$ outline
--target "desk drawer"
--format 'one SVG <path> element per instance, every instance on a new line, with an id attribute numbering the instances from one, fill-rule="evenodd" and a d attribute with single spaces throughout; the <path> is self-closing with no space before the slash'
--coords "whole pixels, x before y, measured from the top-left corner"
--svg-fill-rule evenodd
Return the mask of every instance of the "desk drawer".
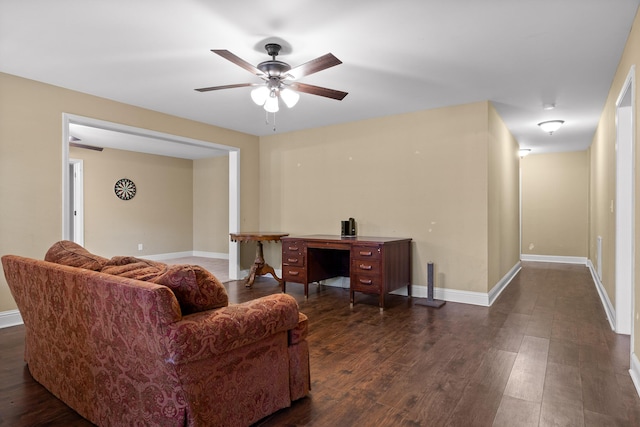
<path id="1" fill-rule="evenodd" d="M 283 279 L 287 282 L 306 283 L 306 269 L 303 267 L 299 267 L 283 265 L 282 269 L 282 273 Z"/>
<path id="2" fill-rule="evenodd" d="M 301 267 L 305 265 L 304 257 L 301 253 L 283 252 L 282 255 L 282 262 L 283 266 L 297 266 Z"/>
<path id="3" fill-rule="evenodd" d="M 376 260 L 356 259 L 351 259 L 351 270 L 352 274 L 363 274 L 381 276 L 381 266 L 380 261 Z"/>
<path id="4" fill-rule="evenodd" d="M 352 248 L 351 255 L 353 259 L 374 259 L 378 260 L 381 259 L 381 255 L 382 251 L 381 247 L 377 246 L 368 246 L 354 245 Z"/>
<path id="5" fill-rule="evenodd" d="M 382 280 L 380 276 L 373 275 L 357 274 L 353 274 L 350 283 L 351 289 L 355 291 L 367 293 L 372 294 L 380 294 L 382 286 Z"/>
<path id="6" fill-rule="evenodd" d="M 302 241 L 298 240 L 283 240 L 282 243 L 282 252 L 285 253 L 303 253 L 304 248 L 304 244 Z"/>

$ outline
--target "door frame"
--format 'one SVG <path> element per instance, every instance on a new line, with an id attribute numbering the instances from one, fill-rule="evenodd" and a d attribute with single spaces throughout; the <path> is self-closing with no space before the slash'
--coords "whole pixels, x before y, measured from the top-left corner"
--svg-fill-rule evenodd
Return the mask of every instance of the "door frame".
<path id="1" fill-rule="evenodd" d="M 83 160 L 79 159 L 69 159 L 69 172 L 73 174 L 69 182 L 70 185 L 69 190 L 71 193 L 69 201 L 69 206 L 71 217 L 68 224 L 72 227 L 69 238 L 74 242 L 84 247 L 84 189 L 83 166 Z"/>
<path id="2" fill-rule="evenodd" d="M 69 155 L 69 140 L 70 134 L 69 125 L 73 123 L 112 131 L 158 139 L 175 144 L 196 146 L 228 152 L 229 166 L 229 233 L 239 233 L 240 217 L 240 149 L 236 147 L 151 130 L 67 113 L 62 113 L 62 171 L 62 238 L 67 240 L 71 237 L 70 228 L 71 221 L 70 202 L 71 194 L 70 190 Z M 231 280 L 240 280 L 240 248 L 238 242 L 229 241 L 229 276 Z"/>
<path id="3" fill-rule="evenodd" d="M 632 66 L 623 85 L 616 102 L 616 115 L 615 119 L 616 135 L 616 141 L 615 145 L 616 153 L 615 233 L 615 328 L 617 333 L 632 335 L 634 306 L 634 278 L 635 270 L 634 266 L 635 246 L 634 208 L 635 202 L 635 154 L 636 150 L 634 138 L 635 132 L 635 66 Z M 631 350 L 633 353 L 633 339 L 631 339 L 632 346 Z"/>

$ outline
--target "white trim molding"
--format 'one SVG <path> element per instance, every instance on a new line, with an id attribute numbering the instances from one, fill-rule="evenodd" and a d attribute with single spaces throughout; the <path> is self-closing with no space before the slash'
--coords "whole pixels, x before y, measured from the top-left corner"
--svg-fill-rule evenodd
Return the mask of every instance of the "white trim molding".
<path id="1" fill-rule="evenodd" d="M 587 266 L 589 269 L 597 291 L 600 297 L 607 318 L 610 324 L 611 329 L 615 332 L 615 322 L 616 314 L 615 309 L 612 304 L 603 285 L 595 268 L 590 260 L 588 260 Z"/>
<path id="2" fill-rule="evenodd" d="M 574 264 L 587 265 L 587 257 L 562 256 L 544 255 L 524 254 L 520 254 L 521 261 L 539 262 L 560 263 Z"/>
<path id="3" fill-rule="evenodd" d="M 169 259 L 189 257 L 199 257 L 217 259 L 229 259 L 229 254 L 223 253 L 210 252 L 200 251 L 186 251 L 180 252 L 169 253 L 150 255 L 141 255 L 138 257 L 154 261 L 160 261 Z"/>
<path id="4" fill-rule="evenodd" d="M 15 310 L 11 310 L 0 312 L 0 329 L 19 325 L 23 325 L 23 320 L 18 309 L 13 309 Z"/>
<path id="5" fill-rule="evenodd" d="M 629 372 L 633 383 L 635 387 L 637 394 L 640 395 L 640 361 L 634 351 L 631 355 L 630 366 Z"/>
<path id="6" fill-rule="evenodd" d="M 491 306 L 496 300 L 499 296 L 518 273 L 521 269 L 521 263 L 519 260 L 512 268 L 488 293 L 488 305 Z"/>
<path id="7" fill-rule="evenodd" d="M 521 262 L 517 262 L 488 293 L 434 287 L 434 299 L 467 304 L 483 306 L 491 306 L 521 269 Z M 423 285 L 412 285 L 412 296 L 420 298 L 428 298 L 428 287 Z M 390 293 L 394 294 L 407 296 L 407 290 L 404 288 Z"/>
<path id="8" fill-rule="evenodd" d="M 434 287 L 434 299 L 438 300 L 482 306 L 489 306 L 489 300 L 488 293 L 442 288 Z M 428 287 L 423 285 L 411 285 L 412 296 L 418 298 L 428 298 Z M 402 288 L 392 292 L 390 294 L 407 296 L 407 288 Z"/>

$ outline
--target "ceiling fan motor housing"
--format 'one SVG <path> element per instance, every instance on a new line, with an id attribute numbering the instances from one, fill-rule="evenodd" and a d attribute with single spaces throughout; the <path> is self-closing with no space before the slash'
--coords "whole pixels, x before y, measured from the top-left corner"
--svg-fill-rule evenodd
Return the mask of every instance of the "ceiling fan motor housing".
<path id="1" fill-rule="evenodd" d="M 274 43 L 269 43 L 265 45 L 265 50 L 267 51 L 268 55 L 272 57 L 272 60 L 262 62 L 256 67 L 270 78 L 275 77 L 282 77 L 291 69 L 290 65 L 284 62 L 276 60 L 275 58 L 279 53 L 281 49 L 281 45 Z"/>
<path id="2" fill-rule="evenodd" d="M 290 65 L 281 61 L 273 60 L 269 60 L 258 64 L 257 68 L 268 76 L 271 77 L 279 77 L 283 76 L 291 69 Z"/>

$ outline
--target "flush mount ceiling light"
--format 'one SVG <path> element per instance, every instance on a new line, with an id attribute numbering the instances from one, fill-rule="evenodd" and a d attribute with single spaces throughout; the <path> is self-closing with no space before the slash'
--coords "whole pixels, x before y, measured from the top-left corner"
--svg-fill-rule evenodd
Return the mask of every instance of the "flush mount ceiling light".
<path id="1" fill-rule="evenodd" d="M 264 83 L 244 83 L 195 89 L 201 92 L 240 87 L 255 86 L 256 88 L 251 91 L 251 97 L 255 104 L 262 106 L 267 112 L 274 113 L 279 111 L 279 100 L 282 100 L 287 107 L 292 108 L 298 101 L 300 96 L 298 92 L 302 92 L 338 100 L 342 100 L 348 93 L 331 89 L 295 82 L 294 80 L 343 63 L 330 53 L 293 68 L 289 64 L 275 59 L 281 49 L 281 45 L 274 43 L 265 44 L 265 49 L 272 58 L 255 66 L 245 61 L 227 50 L 211 50 L 216 54 L 241 67 L 264 80 Z"/>
<path id="2" fill-rule="evenodd" d="M 551 135 L 561 127 L 564 122 L 563 120 L 553 120 L 549 121 L 545 121 L 537 124 L 543 131 L 547 132 Z"/>

